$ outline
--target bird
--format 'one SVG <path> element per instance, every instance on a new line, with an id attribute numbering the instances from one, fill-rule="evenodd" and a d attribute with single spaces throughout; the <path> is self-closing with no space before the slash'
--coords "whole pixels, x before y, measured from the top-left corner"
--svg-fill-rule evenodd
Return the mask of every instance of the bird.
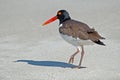
<path id="1" fill-rule="evenodd" d="M 59 32 L 62 38 L 69 43 L 76 47 L 77 51 L 72 55 L 71 56 L 68 62 L 69 64 L 73 64 L 74 63 L 74 59 L 75 55 L 79 53 L 81 49 L 81 53 L 80 60 L 78 66 L 75 67 L 80 68 L 83 66 L 81 66 L 84 54 L 85 53 L 84 48 L 85 45 L 91 45 L 96 44 L 104 46 L 106 45 L 100 40 L 102 39 L 106 39 L 100 35 L 94 28 L 90 28 L 87 24 L 80 21 L 79 21 L 72 19 L 71 18 L 69 14 L 66 10 L 59 10 L 55 16 L 49 19 L 42 24 L 42 26 L 44 26 L 58 19 L 59 21 Z"/>

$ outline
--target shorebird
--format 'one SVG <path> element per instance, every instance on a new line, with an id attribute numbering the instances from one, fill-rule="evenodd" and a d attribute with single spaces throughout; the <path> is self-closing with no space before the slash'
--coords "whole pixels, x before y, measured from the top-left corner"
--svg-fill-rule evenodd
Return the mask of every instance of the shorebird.
<path id="1" fill-rule="evenodd" d="M 74 59 L 75 55 L 79 53 L 80 51 L 80 47 L 82 51 L 81 50 L 81 55 L 79 65 L 76 67 L 81 68 L 81 64 L 83 59 L 84 53 L 84 45 L 90 45 L 95 43 L 101 45 L 105 46 L 105 44 L 99 40 L 101 39 L 105 39 L 105 38 L 99 35 L 97 31 L 93 28 L 91 28 L 86 24 L 82 22 L 71 19 L 71 17 L 70 17 L 68 12 L 65 10 L 59 10 L 57 13 L 57 15 L 53 17 L 46 21 L 42 24 L 43 26 L 48 24 L 56 20 L 57 18 L 59 21 L 59 32 L 62 38 L 69 43 L 73 45 L 77 48 L 77 51 L 70 57 L 69 62 L 69 63 L 73 63 L 74 61 Z"/>

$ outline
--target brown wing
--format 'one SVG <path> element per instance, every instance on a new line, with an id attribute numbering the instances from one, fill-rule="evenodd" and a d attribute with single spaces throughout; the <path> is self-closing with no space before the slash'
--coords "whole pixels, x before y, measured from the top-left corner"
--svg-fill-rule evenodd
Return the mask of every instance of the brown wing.
<path id="1" fill-rule="evenodd" d="M 105 39 L 105 38 L 100 36 L 97 31 L 94 31 L 90 33 L 88 31 L 89 37 L 89 39 L 93 41 L 98 41 L 100 39 Z"/>
<path id="2" fill-rule="evenodd" d="M 62 27 L 59 28 L 60 33 L 65 34 L 71 36 L 75 38 L 79 38 L 84 40 L 88 40 L 89 39 L 93 41 L 96 41 L 100 39 L 103 39 L 103 37 L 102 37 L 93 29 L 89 28 L 89 26 L 87 24 L 73 20 L 67 20 L 69 21 L 65 21 L 62 26 Z"/>

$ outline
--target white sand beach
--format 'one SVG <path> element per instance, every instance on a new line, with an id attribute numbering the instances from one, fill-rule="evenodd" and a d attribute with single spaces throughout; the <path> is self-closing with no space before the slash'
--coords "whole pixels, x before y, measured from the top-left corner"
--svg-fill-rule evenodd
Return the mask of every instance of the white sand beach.
<path id="1" fill-rule="evenodd" d="M 120 80 L 120 0 L 64 0 L 11 0 L 1 0 L 0 3 L 0 80 Z M 90 27 L 94 27 L 102 36 L 106 38 L 105 40 L 101 40 L 107 45 L 105 46 L 101 46 L 96 44 L 91 46 L 85 46 L 85 55 L 83 59 L 82 67 L 86 67 L 87 68 L 76 69 L 78 68 L 73 69 L 70 67 L 77 65 L 79 61 L 80 55 L 79 53 L 75 58 L 75 61 L 73 65 L 72 64 L 68 64 L 68 61 L 71 55 L 76 51 L 75 47 L 69 44 L 62 39 L 59 34 L 58 27 L 57 27 L 59 23 L 58 20 L 48 25 L 43 27 L 41 26 L 43 22 L 54 16 L 58 10 L 63 9 L 64 9 L 68 11 L 70 14 L 71 18 L 81 21 L 88 24 Z"/>

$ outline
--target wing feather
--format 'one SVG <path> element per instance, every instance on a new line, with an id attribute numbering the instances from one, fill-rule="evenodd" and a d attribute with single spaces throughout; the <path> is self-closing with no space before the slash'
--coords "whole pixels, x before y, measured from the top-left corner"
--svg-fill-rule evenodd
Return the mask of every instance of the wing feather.
<path id="1" fill-rule="evenodd" d="M 88 40 L 89 39 L 93 41 L 98 41 L 100 39 L 105 39 L 99 35 L 97 31 L 95 31 L 95 29 L 89 27 L 87 24 L 73 20 L 69 20 L 65 22 L 64 22 L 62 27 L 59 28 L 60 33 L 71 36 L 75 38 L 79 38 L 83 40 Z"/>

